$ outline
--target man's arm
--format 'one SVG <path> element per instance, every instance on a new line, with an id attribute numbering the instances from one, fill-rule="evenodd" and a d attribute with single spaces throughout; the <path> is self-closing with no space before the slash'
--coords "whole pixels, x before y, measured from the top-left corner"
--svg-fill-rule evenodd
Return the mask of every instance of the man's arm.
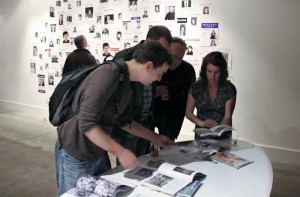
<path id="1" fill-rule="evenodd" d="M 85 133 L 88 139 L 101 148 L 111 153 L 116 156 L 119 160 L 121 164 L 125 169 L 134 168 L 138 163 L 138 161 L 136 157 L 132 152 L 127 149 L 126 149 L 119 144 L 114 140 L 109 137 L 100 126 L 95 126 Z"/>
<path id="2" fill-rule="evenodd" d="M 175 143 L 166 136 L 162 135 L 160 135 L 144 127 L 135 121 L 133 120 L 131 123 L 126 125 L 122 127 L 122 129 L 134 135 L 148 140 L 164 148 L 168 148 L 170 147 Z"/>

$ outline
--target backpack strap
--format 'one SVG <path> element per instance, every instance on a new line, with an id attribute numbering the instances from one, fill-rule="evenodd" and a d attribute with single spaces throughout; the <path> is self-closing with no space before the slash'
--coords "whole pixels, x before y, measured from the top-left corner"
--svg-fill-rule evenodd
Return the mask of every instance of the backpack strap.
<path id="1" fill-rule="evenodd" d="M 113 98 L 113 103 L 115 104 L 114 115 L 113 113 L 114 122 L 117 122 L 118 118 L 120 114 L 119 113 L 119 107 L 120 109 L 119 102 L 120 102 L 124 92 L 124 88 L 122 87 L 122 83 L 124 79 L 126 70 L 125 71 L 125 66 L 121 65 L 118 61 L 114 60 L 110 60 L 105 62 L 105 63 L 109 63 L 115 65 L 117 68 L 119 72 L 119 77 L 120 75 L 118 87 L 115 92 L 114 92 L 112 96 Z"/>
<path id="2" fill-rule="evenodd" d="M 110 60 L 98 65 L 91 65 L 89 70 L 92 72 L 98 67 L 104 64 L 109 63 L 115 65 L 119 72 L 119 76 L 120 76 L 119 82 L 117 90 L 113 93 L 112 97 L 114 98 L 113 101 L 113 103 L 115 104 L 114 115 L 113 113 L 114 121 L 117 121 L 119 114 L 119 103 L 122 97 L 124 90 L 125 89 L 120 87 L 122 87 L 122 82 L 124 78 L 125 71 L 125 67 L 123 66 L 119 63 L 116 61 Z M 72 108 L 73 107 L 70 107 L 67 112 L 66 115 L 66 120 L 67 120 L 73 117 L 78 114 L 80 110 L 73 111 Z M 74 94 L 76 94 L 75 92 Z"/>
<path id="3" fill-rule="evenodd" d="M 109 55 L 105 57 L 103 61 L 104 63 L 109 61 L 111 61 L 106 59 L 108 58 L 112 58 L 112 60 L 114 56 L 110 55 Z"/>
<path id="4" fill-rule="evenodd" d="M 109 63 L 115 65 L 119 72 L 120 77 L 120 81 L 121 83 L 124 79 L 125 69 L 125 67 L 121 65 L 118 61 L 114 60 L 109 60 L 103 63 Z"/>

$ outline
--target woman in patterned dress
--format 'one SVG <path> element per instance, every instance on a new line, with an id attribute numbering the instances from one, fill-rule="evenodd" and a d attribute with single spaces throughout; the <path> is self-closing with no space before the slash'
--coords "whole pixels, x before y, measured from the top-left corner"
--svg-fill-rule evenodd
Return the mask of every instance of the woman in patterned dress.
<path id="1" fill-rule="evenodd" d="M 228 70 L 227 63 L 222 53 L 218 51 L 214 51 L 206 55 L 203 60 L 200 73 L 199 79 L 191 85 L 189 93 L 188 98 L 186 109 L 186 116 L 191 122 L 195 123 L 196 128 L 210 128 L 220 124 L 225 125 L 232 125 L 232 117 L 235 106 L 236 100 L 236 94 L 237 92 L 235 87 L 228 79 Z M 225 134 L 224 132 L 225 136 L 220 136 L 226 138 L 230 136 L 230 132 Z M 196 115 L 193 113 L 195 108 L 198 110 Z M 200 137 L 196 136 L 196 140 Z"/>

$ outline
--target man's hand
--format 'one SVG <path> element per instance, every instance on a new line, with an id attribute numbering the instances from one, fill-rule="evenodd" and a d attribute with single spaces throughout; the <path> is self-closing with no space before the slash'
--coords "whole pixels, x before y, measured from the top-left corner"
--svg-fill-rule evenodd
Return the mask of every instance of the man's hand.
<path id="1" fill-rule="evenodd" d="M 127 149 L 122 149 L 124 150 L 119 153 L 117 157 L 122 166 L 126 169 L 130 169 L 134 168 L 138 165 L 138 161 L 136 157 L 131 151 Z"/>
<path id="2" fill-rule="evenodd" d="M 111 138 L 107 136 L 107 135 L 99 125 L 98 127 L 94 127 L 90 130 L 87 132 L 85 132 L 85 134 L 93 143 L 97 145 L 101 148 L 108 151 L 109 152 L 116 156 L 119 160 L 122 166 L 126 169 L 137 167 L 138 161 L 136 157 L 130 150 L 126 149 L 123 147 L 117 142 Z"/>
<path id="3" fill-rule="evenodd" d="M 169 139 L 167 136 L 163 135 L 158 135 L 158 133 L 156 138 L 158 139 L 155 140 L 155 144 L 157 144 L 162 147 L 165 148 L 171 148 L 173 144 L 174 146 L 175 142 Z"/>
<path id="4" fill-rule="evenodd" d="M 164 100 L 169 100 L 169 93 L 168 88 L 167 86 L 159 85 L 161 86 L 157 86 L 156 91 L 156 95 L 157 97 L 161 96 L 161 99 Z"/>
<path id="5" fill-rule="evenodd" d="M 135 121 L 133 120 L 131 123 L 124 126 L 121 128 L 128 132 L 139 137 L 146 139 L 164 148 L 169 148 L 173 145 L 176 144 L 166 136 L 157 134 L 150 130 L 144 127 Z"/>

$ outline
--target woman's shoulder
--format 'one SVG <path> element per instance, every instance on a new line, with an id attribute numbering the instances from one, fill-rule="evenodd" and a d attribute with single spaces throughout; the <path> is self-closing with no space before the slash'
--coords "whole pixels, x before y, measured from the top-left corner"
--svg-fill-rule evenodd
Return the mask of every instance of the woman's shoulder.
<path id="1" fill-rule="evenodd" d="M 232 92 L 230 93 L 236 94 L 237 91 L 235 86 L 232 82 L 228 80 L 225 84 L 225 86 L 224 86 L 227 92 Z"/>
<path id="2" fill-rule="evenodd" d="M 194 91 L 200 92 L 205 90 L 205 86 L 204 88 L 200 83 L 200 80 L 197 80 L 191 84 L 191 88 L 193 92 Z"/>
<path id="3" fill-rule="evenodd" d="M 229 88 L 236 89 L 235 85 L 230 81 L 228 80 L 226 84 L 227 87 Z"/>

